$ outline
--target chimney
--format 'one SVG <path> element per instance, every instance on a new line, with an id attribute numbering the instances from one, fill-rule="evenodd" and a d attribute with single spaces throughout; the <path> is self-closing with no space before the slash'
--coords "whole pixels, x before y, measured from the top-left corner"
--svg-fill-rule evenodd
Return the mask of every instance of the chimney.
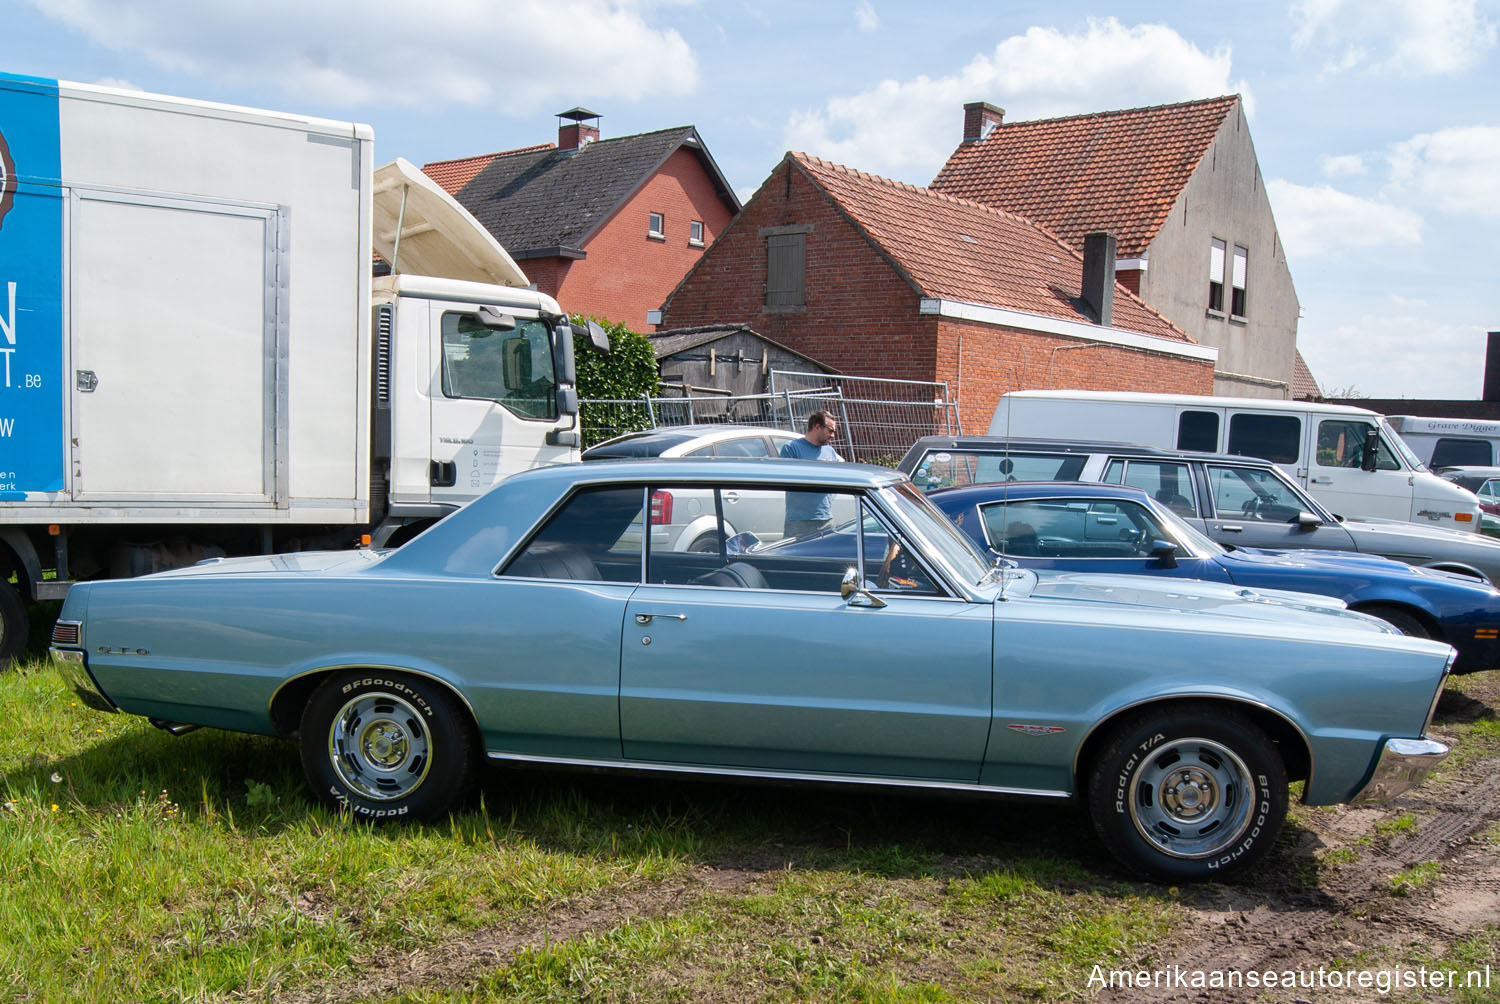
<path id="1" fill-rule="evenodd" d="M 573 150 L 580 149 L 599 138 L 600 133 L 598 122 L 601 115 L 580 107 L 576 107 L 558 114 L 559 124 L 557 147 L 561 150 Z"/>
<path id="2" fill-rule="evenodd" d="M 972 102 L 964 105 L 964 120 L 963 143 L 983 141 L 991 132 L 1002 124 L 1005 112 L 1003 108 L 984 102 Z"/>
<path id="3" fill-rule="evenodd" d="M 1500 331 L 1489 331 L 1488 335 L 1482 399 L 1487 402 L 1500 401 Z"/>
<path id="4" fill-rule="evenodd" d="M 1116 239 L 1108 232 L 1094 232 L 1086 235 L 1084 240 L 1082 278 L 1082 299 L 1095 312 L 1099 326 L 1107 327 L 1111 326 L 1113 296 L 1115 285 Z"/>

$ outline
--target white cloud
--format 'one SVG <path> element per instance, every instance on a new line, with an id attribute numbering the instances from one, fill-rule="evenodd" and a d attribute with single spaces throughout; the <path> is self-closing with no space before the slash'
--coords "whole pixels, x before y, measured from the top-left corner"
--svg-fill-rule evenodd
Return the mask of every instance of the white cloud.
<path id="1" fill-rule="evenodd" d="M 1299 24 L 1293 36 L 1293 47 L 1342 49 L 1338 57 L 1325 60 L 1324 72 L 1337 73 L 1366 66 L 1375 71 L 1391 71 L 1409 75 L 1450 74 L 1476 65 L 1497 42 L 1497 27 L 1478 13 L 1476 0 L 1300 0 L 1292 5 L 1292 17 Z"/>
<path id="2" fill-rule="evenodd" d="M 1500 218 L 1500 142 L 1500 126 L 1468 126 L 1450 128 L 1418 136 L 1390 148 L 1391 192 L 1402 197 L 1420 200 L 1444 212 L 1484 218 Z"/>
<path id="3" fill-rule="evenodd" d="M 1275 215 L 1278 231 L 1289 258 L 1305 258 L 1343 249 L 1411 246 L 1421 243 L 1423 220 L 1419 214 L 1407 208 L 1382 201 L 1374 201 L 1336 190 L 1329 185 L 1303 186 L 1281 179 L 1267 181 L 1267 191 Z"/>
<path id="4" fill-rule="evenodd" d="M 122 5 L 107 0 L 29 0 L 38 9 L 108 49 L 139 53 L 159 67 L 230 85 L 273 83 L 289 96 L 336 105 L 357 106 L 379 101 L 408 105 L 488 105 L 519 116 L 545 109 L 546 104 L 612 97 L 631 100 L 653 95 L 690 93 L 699 81 L 695 54 L 677 31 L 648 23 L 656 5 L 649 0 L 510 0 L 502 5 L 479 0 L 429 0 L 415 8 L 398 0 L 266 0 L 253 4 L 187 4 L 179 0 L 138 0 Z"/>
<path id="5" fill-rule="evenodd" d="M 887 80 L 859 94 L 831 99 L 823 106 L 792 115 L 785 130 L 787 146 L 838 162 L 925 185 L 958 143 L 962 104 L 984 99 L 1004 106 L 1011 121 L 1194 99 L 1236 92 L 1244 93 L 1248 112 L 1252 100 L 1245 83 L 1230 80 L 1231 53 L 1227 45 L 1207 54 L 1165 25 L 1124 26 L 1113 17 L 1089 20 L 1086 32 L 1071 35 L 1054 28 L 1034 27 L 1000 42 L 991 53 L 978 54 L 956 74 L 935 78 L 924 75 L 903 81 Z"/>
<path id="6" fill-rule="evenodd" d="M 877 30 L 880 23 L 879 17 L 869 0 L 863 0 L 854 11 L 856 25 L 861 31 L 870 32 Z"/>
<path id="7" fill-rule="evenodd" d="M 1438 317 L 1430 310 L 1414 311 L 1397 298 L 1392 298 L 1387 309 L 1345 313 L 1331 309 L 1325 319 L 1312 311 L 1299 325 L 1298 346 L 1323 390 L 1352 388 L 1369 397 L 1438 399 L 1477 398 L 1481 392 L 1486 343 L 1485 326 L 1449 317 Z M 1319 320 L 1341 319 L 1341 323 L 1322 325 Z"/>
<path id="8" fill-rule="evenodd" d="M 1319 159 L 1319 164 L 1324 174 L 1332 177 L 1358 175 L 1364 175 L 1367 170 L 1363 154 L 1356 155 L 1324 156 Z"/>

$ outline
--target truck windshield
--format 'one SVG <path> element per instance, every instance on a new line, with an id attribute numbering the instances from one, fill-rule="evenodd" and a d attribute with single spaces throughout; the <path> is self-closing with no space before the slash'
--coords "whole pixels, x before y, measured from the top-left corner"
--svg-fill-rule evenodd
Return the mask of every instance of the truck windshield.
<path id="1" fill-rule="evenodd" d="M 453 312 L 444 314 L 442 324 L 441 386 L 445 397 L 490 399 L 523 419 L 556 420 L 556 391 L 548 326 L 539 319 L 521 320 L 513 331 L 495 330 L 482 325 L 471 315 Z"/>

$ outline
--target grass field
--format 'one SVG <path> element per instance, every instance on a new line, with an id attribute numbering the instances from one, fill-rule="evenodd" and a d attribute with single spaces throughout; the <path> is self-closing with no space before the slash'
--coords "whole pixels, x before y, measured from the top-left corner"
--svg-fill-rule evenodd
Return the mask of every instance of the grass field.
<path id="1" fill-rule="evenodd" d="M 175 739 L 136 718 L 93 712 L 80 705 L 40 660 L 0 676 L 0 800 L 0 1001 L 335 1000 L 504 1001 L 924 1001 L 1085 999 L 1092 966 L 1127 968 L 1156 962 L 1190 913 L 1188 891 L 1126 880 L 1110 863 L 1082 816 L 1072 809 L 602 776 L 491 770 L 476 803 L 440 824 L 375 828 L 341 818 L 309 802 L 294 747 L 287 743 L 206 730 Z M 1392 812 L 1391 834 L 1411 827 Z M 1495 731 L 1492 716 L 1466 728 Z"/>

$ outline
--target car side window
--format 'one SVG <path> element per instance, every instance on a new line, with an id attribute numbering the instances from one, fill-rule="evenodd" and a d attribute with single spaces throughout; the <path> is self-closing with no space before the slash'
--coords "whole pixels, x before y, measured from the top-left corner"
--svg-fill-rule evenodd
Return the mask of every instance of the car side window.
<path id="1" fill-rule="evenodd" d="M 1019 481 L 1078 481 L 1088 458 L 1080 454 L 1011 453 L 987 451 L 933 450 L 923 456 L 912 476 L 913 484 L 928 492 L 942 488 L 972 484 Z"/>
<path id="2" fill-rule="evenodd" d="M 721 442 L 716 445 L 716 455 L 722 457 L 769 457 L 765 439 L 759 436 L 729 440 Z"/>
<path id="3" fill-rule="evenodd" d="M 992 503 L 982 507 L 984 530 L 992 548 L 1007 556 L 1059 559 L 1150 558 L 1155 540 L 1172 538 L 1148 509 L 1130 501 L 1104 501 L 1089 499 L 1047 499 Z"/>
<path id="4" fill-rule="evenodd" d="M 1476 493 L 1479 497 L 1481 502 L 1488 504 L 1493 504 L 1500 500 L 1500 480 L 1492 479 L 1485 482 Z"/>
<path id="5" fill-rule="evenodd" d="M 1220 519 L 1253 519 L 1265 522 L 1292 522 L 1304 509 L 1301 499 L 1276 477 L 1268 472 L 1251 468 L 1209 465 L 1207 470 L 1215 507 Z"/>
<path id="6" fill-rule="evenodd" d="M 707 445 L 688 452 L 683 455 L 686 457 L 709 457 L 714 456 L 714 447 L 711 445 Z"/>
<path id="7" fill-rule="evenodd" d="M 1364 456 L 1366 436 L 1376 426 L 1360 420 L 1332 419 L 1320 421 L 1318 429 L 1318 446 L 1315 459 L 1317 466 L 1339 468 L 1361 468 Z M 1382 440 L 1377 443 L 1376 470 L 1399 470 L 1401 465 Z"/>
<path id="8" fill-rule="evenodd" d="M 1112 460 L 1107 467 L 1104 479 L 1106 483 L 1127 485 L 1141 489 L 1180 515 L 1196 518 L 1198 513 L 1189 465 L 1180 463 L 1134 460 Z"/>
<path id="9" fill-rule="evenodd" d="M 501 570 L 500 576 L 584 581 L 639 582 L 644 525 L 642 521 L 644 488 L 637 486 L 581 490 L 572 496 Z"/>

